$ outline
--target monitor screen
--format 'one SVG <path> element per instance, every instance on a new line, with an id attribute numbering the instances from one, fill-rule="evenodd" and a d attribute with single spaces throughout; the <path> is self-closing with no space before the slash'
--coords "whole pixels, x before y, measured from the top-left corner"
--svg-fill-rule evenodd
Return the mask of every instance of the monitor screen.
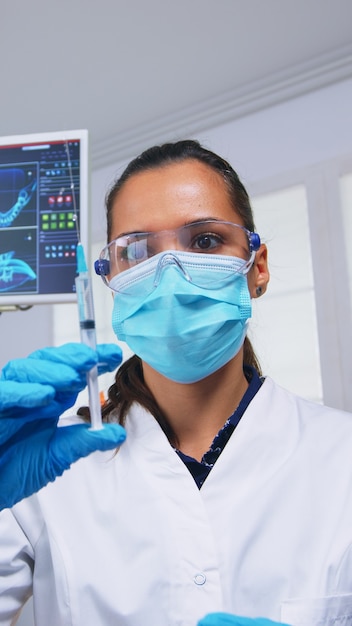
<path id="1" fill-rule="evenodd" d="M 0 137 L 0 305 L 32 305 L 40 303 L 72 302 L 75 298 L 76 250 L 79 233 L 82 245 L 87 249 L 88 239 L 88 132 L 84 130 Z"/>

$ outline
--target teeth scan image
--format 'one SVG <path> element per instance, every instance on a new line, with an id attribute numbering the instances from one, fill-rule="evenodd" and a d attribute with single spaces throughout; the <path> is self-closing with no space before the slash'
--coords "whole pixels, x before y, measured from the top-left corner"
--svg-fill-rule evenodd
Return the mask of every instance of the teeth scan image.
<path id="1" fill-rule="evenodd" d="M 35 261 L 35 240 L 30 228 L 33 222 L 33 216 L 35 193 L 37 186 L 37 180 L 30 168 L 14 168 L 9 166 L 0 168 L 0 234 L 1 238 L 0 259 L 0 292 L 6 292 L 17 289 L 29 281 L 35 281 L 36 273 L 33 268 Z M 16 240 L 19 236 L 24 242 L 29 254 L 24 258 L 16 258 Z M 29 229 L 17 231 L 11 227 L 28 225 Z M 2 233 L 6 238 L 3 242 Z"/>

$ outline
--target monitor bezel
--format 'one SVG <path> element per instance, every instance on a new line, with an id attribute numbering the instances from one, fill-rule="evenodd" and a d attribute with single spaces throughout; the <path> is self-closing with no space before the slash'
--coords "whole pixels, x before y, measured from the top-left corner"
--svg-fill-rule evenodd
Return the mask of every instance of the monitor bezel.
<path id="1" fill-rule="evenodd" d="M 87 255 L 88 254 L 90 239 L 89 235 L 90 207 L 89 203 L 90 194 L 89 156 L 88 133 L 88 129 L 78 129 L 80 130 L 59 131 L 45 132 L 4 136 L 0 137 L 0 146 L 21 146 L 54 142 L 62 142 L 76 140 L 80 140 L 80 173 L 79 196 L 79 224 L 80 240 Z M 31 294 L 0 295 L 0 312 L 2 307 L 5 309 L 12 306 L 19 308 L 31 307 L 37 304 L 48 304 L 71 303 L 76 301 L 76 295 L 73 291 L 72 293 L 59 293 L 43 294 L 39 293 Z"/>

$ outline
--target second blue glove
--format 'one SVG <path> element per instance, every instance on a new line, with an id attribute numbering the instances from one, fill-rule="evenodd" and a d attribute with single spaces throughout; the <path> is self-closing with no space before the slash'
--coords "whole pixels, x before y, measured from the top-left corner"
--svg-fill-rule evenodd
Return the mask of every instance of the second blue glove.
<path id="1" fill-rule="evenodd" d="M 254 618 L 239 616 L 226 613 L 219 612 L 209 614 L 199 621 L 197 626 L 288 626 L 277 622 L 275 622 L 269 619 L 260 617 Z"/>

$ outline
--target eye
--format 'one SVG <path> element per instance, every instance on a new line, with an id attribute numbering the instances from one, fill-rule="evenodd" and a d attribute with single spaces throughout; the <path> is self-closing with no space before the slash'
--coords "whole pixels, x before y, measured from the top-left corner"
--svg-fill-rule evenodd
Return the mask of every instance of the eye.
<path id="1" fill-rule="evenodd" d="M 148 258 L 147 240 L 141 240 L 129 244 L 125 249 L 126 259 L 129 261 L 138 263 Z"/>
<path id="2" fill-rule="evenodd" d="M 121 262 L 125 264 L 132 265 L 139 263 L 148 258 L 147 241 L 145 238 L 144 240 L 134 241 L 127 243 L 127 245 L 120 247 L 118 256 Z"/>
<path id="3" fill-rule="evenodd" d="M 219 235 L 212 233 L 201 233 L 194 237 L 191 243 L 191 247 L 196 250 L 202 251 L 206 251 L 213 250 L 219 247 L 222 243 L 222 239 Z"/>

